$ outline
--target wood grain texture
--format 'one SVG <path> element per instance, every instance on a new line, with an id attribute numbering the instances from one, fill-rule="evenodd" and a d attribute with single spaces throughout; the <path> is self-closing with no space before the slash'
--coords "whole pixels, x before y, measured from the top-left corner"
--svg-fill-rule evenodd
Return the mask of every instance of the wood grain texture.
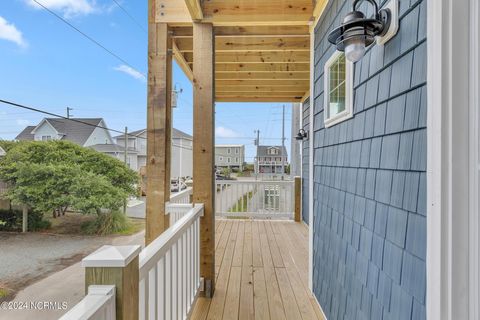
<path id="1" fill-rule="evenodd" d="M 169 201 L 170 195 L 170 172 L 171 150 L 171 129 L 172 125 L 171 112 L 172 68 L 172 56 L 169 52 L 172 48 L 172 42 L 167 24 L 157 23 L 150 23 L 148 35 L 148 75 L 147 120 L 147 186 L 146 209 L 146 246 L 169 227 L 169 216 L 165 214 L 165 203 Z"/>
<path id="2" fill-rule="evenodd" d="M 222 220 L 218 220 L 220 226 L 217 230 L 217 235 L 221 232 L 221 239 L 216 247 L 222 249 L 218 256 L 221 261 L 217 261 L 219 270 L 217 281 L 217 289 L 212 299 L 200 298 L 194 308 L 192 319 L 273 319 L 297 319 L 302 320 L 325 319 L 313 296 L 309 291 L 307 282 L 308 274 L 308 231 L 303 224 L 290 221 Z"/>
<path id="3" fill-rule="evenodd" d="M 294 219 L 297 223 L 301 221 L 301 192 L 302 188 L 301 183 L 301 177 L 295 177 L 294 182 Z"/>
<path id="4" fill-rule="evenodd" d="M 89 267 L 85 269 L 85 291 L 87 294 L 89 285 L 115 285 L 116 319 L 123 320 L 137 320 L 139 315 L 139 260 L 137 255 L 125 268 L 117 267 L 102 268 L 100 267 Z"/>
<path id="5" fill-rule="evenodd" d="M 194 107 L 193 116 L 193 177 L 195 182 L 193 188 L 193 202 L 204 204 L 204 215 L 200 221 L 200 273 L 206 283 L 211 283 L 211 295 L 215 289 L 215 213 L 214 198 L 215 192 L 214 169 L 214 75 L 214 41 L 213 28 L 212 24 L 194 23 L 193 28 L 194 39 L 193 43 L 194 49 L 194 58 L 193 103 Z"/>

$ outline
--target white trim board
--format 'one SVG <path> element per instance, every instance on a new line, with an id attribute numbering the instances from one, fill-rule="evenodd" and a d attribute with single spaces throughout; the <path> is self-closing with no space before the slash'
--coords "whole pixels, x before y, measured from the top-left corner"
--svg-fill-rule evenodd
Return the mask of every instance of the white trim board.
<path id="1" fill-rule="evenodd" d="M 428 96 L 427 105 L 427 245 L 427 319 L 444 320 L 470 320 L 479 319 L 479 289 L 478 192 L 478 131 L 479 37 L 478 20 L 480 16 L 478 0 L 436 0 L 427 2 L 427 60 L 428 65 L 427 84 Z"/>
<path id="2" fill-rule="evenodd" d="M 313 251 L 314 211 L 314 151 L 314 120 L 315 98 L 314 84 L 315 56 L 315 24 L 310 29 L 310 96 L 309 119 L 309 170 L 309 190 L 308 188 L 309 198 L 308 208 L 309 216 L 309 273 L 308 282 L 309 288 L 313 296 Z"/>

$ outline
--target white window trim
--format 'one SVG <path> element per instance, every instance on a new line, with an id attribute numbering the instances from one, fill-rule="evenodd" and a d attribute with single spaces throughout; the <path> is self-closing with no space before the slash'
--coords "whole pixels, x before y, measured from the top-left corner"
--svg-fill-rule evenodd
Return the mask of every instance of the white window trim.
<path id="1" fill-rule="evenodd" d="M 329 69 L 334 62 L 344 53 L 339 51 L 335 51 L 333 55 L 329 58 L 325 64 L 324 69 L 324 123 L 326 128 L 327 128 L 346 120 L 353 116 L 353 78 L 354 66 L 352 62 L 346 59 L 346 73 L 345 86 L 346 84 L 345 93 L 346 93 L 345 100 L 345 110 L 335 115 L 336 116 L 329 117 L 328 113 L 329 99 Z"/>

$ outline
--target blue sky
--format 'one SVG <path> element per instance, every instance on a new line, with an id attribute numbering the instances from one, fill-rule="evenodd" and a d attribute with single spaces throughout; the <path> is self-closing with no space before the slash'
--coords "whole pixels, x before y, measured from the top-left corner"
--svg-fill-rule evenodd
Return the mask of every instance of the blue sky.
<path id="1" fill-rule="evenodd" d="M 89 41 L 30 0 L 0 1 L 0 98 L 65 115 L 67 106 L 74 108 L 72 114 L 76 117 L 103 117 L 110 128 L 122 130 L 126 125 L 131 131 L 146 127 L 146 82 L 138 73 L 147 73 L 147 34 L 130 19 L 112 0 L 37 0 L 64 18 L 129 63 L 134 71 Z M 247 162 L 252 162 L 255 151 L 253 144 L 254 130 L 259 129 L 261 144 L 281 144 L 282 103 L 216 103 L 216 144 L 246 144 Z M 0 139 L 12 139 L 27 125 L 37 124 L 44 115 L 0 104 Z M 174 64 L 174 83 L 184 91 L 179 95 L 178 107 L 174 111 L 174 127 L 192 134 L 192 86 L 178 66 Z M 147 1 L 117 0 L 146 30 L 147 23 Z M 291 118 L 291 104 L 286 103 L 286 136 L 290 138 Z M 291 139 L 287 138 L 286 145 L 289 149 Z"/>

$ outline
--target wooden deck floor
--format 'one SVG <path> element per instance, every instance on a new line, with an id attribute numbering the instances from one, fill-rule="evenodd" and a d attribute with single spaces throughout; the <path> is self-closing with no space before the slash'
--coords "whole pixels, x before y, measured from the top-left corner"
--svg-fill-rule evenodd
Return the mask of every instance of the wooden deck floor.
<path id="1" fill-rule="evenodd" d="M 253 221 L 231 220 L 216 220 L 216 274 L 217 280 L 215 293 L 213 299 L 198 298 L 192 314 L 192 319 L 196 320 L 211 319 L 272 319 L 276 320 L 289 319 L 295 320 L 306 319 L 323 319 L 320 309 L 308 289 L 308 228 L 302 224 L 288 221 Z"/>

